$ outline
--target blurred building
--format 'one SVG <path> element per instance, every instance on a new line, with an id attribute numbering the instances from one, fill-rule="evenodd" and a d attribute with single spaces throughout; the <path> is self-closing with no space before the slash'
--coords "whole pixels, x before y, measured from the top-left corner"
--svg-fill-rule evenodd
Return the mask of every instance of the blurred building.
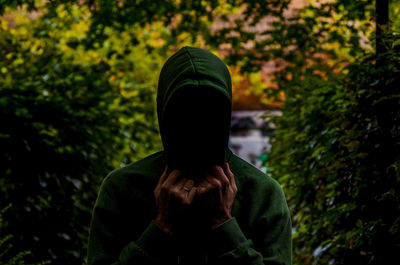
<path id="1" fill-rule="evenodd" d="M 269 121 L 271 116 L 280 115 L 279 104 L 273 102 L 269 105 L 261 102 L 262 97 L 251 93 L 245 93 L 245 88 L 241 89 L 235 89 L 233 92 L 233 108 L 231 124 L 231 131 L 229 145 L 233 153 L 252 164 L 265 173 L 265 169 L 262 165 L 265 155 L 270 152 L 271 147 L 270 142 L 270 135 L 275 133 L 273 124 Z"/>
<path id="2" fill-rule="evenodd" d="M 271 116 L 281 115 L 281 111 L 282 103 L 269 98 L 266 99 L 267 96 L 265 92 L 257 94 L 250 89 L 252 85 L 249 80 L 244 80 L 239 83 L 233 83 L 233 108 L 231 126 L 231 131 L 229 145 L 232 151 L 237 155 L 255 166 L 265 173 L 266 169 L 262 165 L 271 149 L 270 136 L 275 133 L 274 127 L 270 120 Z M 260 79 L 266 85 L 268 89 L 276 89 L 278 84 L 269 82 L 273 77 L 275 72 L 279 71 L 285 67 L 285 62 L 278 60 L 265 61 L 262 65 L 260 71 Z M 284 12 L 284 17 L 288 19 L 296 14 L 296 12 L 307 4 L 307 0 L 293 0 Z M 271 23 L 274 19 L 267 16 L 254 26 L 249 26 L 245 29 L 252 32 L 264 32 L 271 28 Z M 217 30 L 231 23 L 239 14 L 228 16 L 231 19 L 227 22 L 218 22 L 214 24 L 211 30 Z M 220 45 L 218 52 L 222 57 L 230 53 L 230 46 Z M 254 45 L 254 41 L 249 40 L 246 48 L 251 49 Z M 284 96 L 282 92 L 278 97 L 284 101 Z M 262 35 L 258 35 L 257 38 L 262 38 Z"/>

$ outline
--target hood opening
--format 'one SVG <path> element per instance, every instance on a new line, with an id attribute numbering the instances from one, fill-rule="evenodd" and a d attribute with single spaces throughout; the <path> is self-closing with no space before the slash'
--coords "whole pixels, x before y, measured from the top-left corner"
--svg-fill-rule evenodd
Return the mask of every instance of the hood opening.
<path id="1" fill-rule="evenodd" d="M 184 171 L 197 172 L 205 171 L 213 164 L 223 166 L 229 139 L 230 124 L 232 107 L 231 92 L 231 82 L 229 72 L 224 63 L 216 56 L 206 50 L 190 47 L 184 47 L 168 59 L 160 74 L 157 96 L 157 107 L 160 131 L 167 163 L 171 171 L 176 168 Z"/>
<path id="2" fill-rule="evenodd" d="M 186 170 L 194 169 L 203 170 L 210 165 L 215 164 L 222 166 L 224 161 L 225 149 L 228 143 L 229 133 L 229 123 L 225 122 L 230 119 L 230 110 L 228 100 L 220 93 L 208 87 L 202 88 L 202 93 L 199 94 L 196 87 L 183 87 L 181 92 L 173 96 L 167 106 L 164 113 L 164 132 L 163 137 L 167 153 L 168 163 L 171 167 Z"/>

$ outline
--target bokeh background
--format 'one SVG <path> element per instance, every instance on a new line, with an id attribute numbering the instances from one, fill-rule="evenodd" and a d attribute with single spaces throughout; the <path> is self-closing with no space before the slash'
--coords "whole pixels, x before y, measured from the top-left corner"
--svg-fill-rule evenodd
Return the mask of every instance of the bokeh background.
<path id="1" fill-rule="evenodd" d="M 230 147 L 234 152 L 280 182 L 285 192 L 292 215 L 294 264 L 393 264 L 400 250 L 400 79 L 400 1 L 345 0 L 284 0 L 280 1 L 242 0 L 183 0 L 123 1 L 89 0 L 55 1 L 20 0 L 16 1 L 0 1 L 0 224 L 0 264 L 85 264 L 91 212 L 102 180 L 111 170 L 124 166 L 162 149 L 157 122 L 155 97 L 159 72 L 166 59 L 180 48 L 187 45 L 201 47 L 215 53 L 228 65 L 233 81 L 233 111 Z"/>

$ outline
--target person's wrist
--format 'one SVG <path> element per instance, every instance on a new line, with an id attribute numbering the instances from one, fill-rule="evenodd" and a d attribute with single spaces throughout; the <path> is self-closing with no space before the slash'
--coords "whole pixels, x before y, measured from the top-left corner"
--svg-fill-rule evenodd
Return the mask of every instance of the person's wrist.
<path id="1" fill-rule="evenodd" d="M 162 217 L 159 216 L 158 215 L 154 221 L 154 222 L 161 230 L 169 235 L 173 235 L 172 226 L 171 224 L 167 224 Z"/>
<path id="2" fill-rule="evenodd" d="M 221 217 L 214 219 L 211 220 L 211 229 L 214 229 L 224 223 L 232 218 L 231 214 L 227 214 L 222 217 Z"/>

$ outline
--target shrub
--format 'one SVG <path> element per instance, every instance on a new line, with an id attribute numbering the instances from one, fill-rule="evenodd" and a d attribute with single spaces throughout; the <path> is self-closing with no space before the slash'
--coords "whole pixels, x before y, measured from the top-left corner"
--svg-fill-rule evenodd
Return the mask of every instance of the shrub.
<path id="1" fill-rule="evenodd" d="M 161 142 L 158 135 L 155 102 L 155 92 L 159 70 L 163 59 L 154 41 L 164 28 L 155 26 L 144 28 L 132 26 L 123 31 L 115 31 L 105 28 L 105 40 L 93 43 L 93 48 L 85 48 L 86 35 L 90 22 L 90 14 L 85 6 L 70 5 L 68 10 L 59 5 L 56 17 L 32 20 L 23 14 L 13 13 L 16 26 L 10 27 L 1 19 L 0 44 L 0 117 L 2 124 L 0 131 L 1 160 L 3 165 L 0 170 L 0 208 L 6 201 L 14 204 L 5 214 L 8 222 L 4 229 L 15 236 L 14 254 L 23 249 L 31 249 L 34 261 L 50 259 L 67 264 L 80 264 L 85 256 L 91 213 L 101 181 L 108 172 L 113 169 L 161 149 Z"/>
<path id="2" fill-rule="evenodd" d="M 50 264 L 50 261 L 32 264 L 30 263 L 26 263 L 26 257 L 32 255 L 32 252 L 27 250 L 23 251 L 20 251 L 15 254 L 11 255 L 8 254 L 12 252 L 10 251 L 13 247 L 13 244 L 11 242 L 13 238 L 13 235 L 9 234 L 4 234 L 6 235 L 0 235 L 0 263 L 4 265 L 39 265 Z M 9 204 L 9 205 L 2 209 L 1 208 L 0 215 L 0 228 L 3 228 L 3 226 L 6 222 L 3 219 L 3 215 L 12 205 L 13 204 Z"/>
<path id="3" fill-rule="evenodd" d="M 292 82 L 285 87 L 287 99 L 283 108 L 283 115 L 274 119 L 278 131 L 272 141 L 272 149 L 269 164 L 273 169 L 273 174 L 282 184 L 289 199 L 289 205 L 293 213 L 295 256 L 295 264 L 389 264 L 396 260 L 400 247 L 400 167 L 400 54 L 398 33 L 386 35 L 387 52 L 377 57 L 371 54 L 358 59 L 339 74 L 314 75 L 316 68 L 309 68 L 301 82 Z"/>

